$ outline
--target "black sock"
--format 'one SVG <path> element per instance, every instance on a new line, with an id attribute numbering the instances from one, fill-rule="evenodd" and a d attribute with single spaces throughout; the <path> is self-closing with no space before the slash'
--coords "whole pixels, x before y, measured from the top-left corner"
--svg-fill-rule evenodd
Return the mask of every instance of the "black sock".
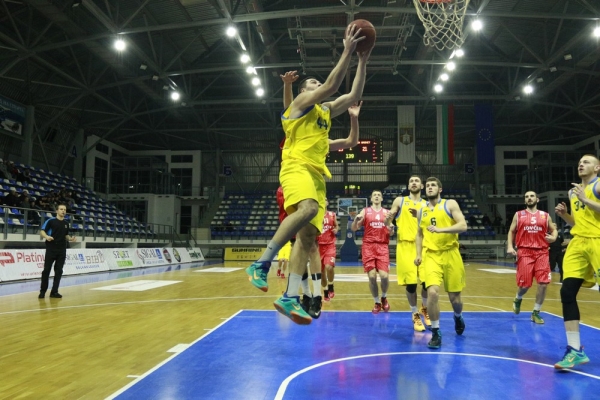
<path id="1" fill-rule="evenodd" d="M 325 289 L 324 292 L 324 296 L 326 299 L 329 295 L 329 290 Z"/>
<path id="2" fill-rule="evenodd" d="M 439 330 L 439 328 L 432 328 L 431 330 L 433 334 L 437 333 Z"/>
<path id="3" fill-rule="evenodd" d="M 328 284 L 328 290 L 330 291 L 334 291 L 334 285 L 332 284 Z"/>

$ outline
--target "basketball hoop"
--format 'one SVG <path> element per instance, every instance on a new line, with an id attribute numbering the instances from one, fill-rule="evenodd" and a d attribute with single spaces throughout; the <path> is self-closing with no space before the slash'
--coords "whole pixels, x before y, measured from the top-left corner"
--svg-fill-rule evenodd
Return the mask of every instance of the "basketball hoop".
<path id="1" fill-rule="evenodd" d="M 465 14 L 470 0 L 413 0 L 419 18 L 422 22 L 425 29 L 425 33 L 423 39 L 425 45 L 434 47 L 439 50 L 448 49 L 452 49 L 461 47 L 464 41 L 463 26 Z"/>

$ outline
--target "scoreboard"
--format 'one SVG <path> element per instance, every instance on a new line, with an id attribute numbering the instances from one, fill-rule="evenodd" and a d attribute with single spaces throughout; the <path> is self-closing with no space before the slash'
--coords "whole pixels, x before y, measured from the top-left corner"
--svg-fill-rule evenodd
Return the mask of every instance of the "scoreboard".
<path id="1" fill-rule="evenodd" d="M 349 149 L 343 149 L 335 151 L 329 153 L 327 159 L 327 163 L 383 163 L 383 152 L 381 147 L 381 143 L 375 140 L 359 140 L 358 144 L 354 147 Z"/>

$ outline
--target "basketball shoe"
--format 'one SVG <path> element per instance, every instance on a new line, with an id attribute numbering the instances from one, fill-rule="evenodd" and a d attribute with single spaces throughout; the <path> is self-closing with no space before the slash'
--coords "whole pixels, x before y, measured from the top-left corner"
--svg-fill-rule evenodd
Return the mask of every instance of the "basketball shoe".
<path id="1" fill-rule="evenodd" d="M 294 322 L 301 325 L 307 325 L 311 323 L 312 319 L 310 315 L 305 312 L 299 302 L 299 296 L 289 297 L 285 294 L 273 303 L 278 312 L 289 318 Z"/>
<path id="2" fill-rule="evenodd" d="M 414 330 L 418 332 L 422 332 L 426 330 L 425 326 L 423 324 L 419 313 L 417 312 L 412 315 Z"/>
<path id="3" fill-rule="evenodd" d="M 245 271 L 247 274 L 252 285 L 264 292 L 268 291 L 267 277 L 271 264 L 272 263 L 267 261 L 259 262 L 257 261 L 250 265 Z"/>
<path id="4" fill-rule="evenodd" d="M 567 346 L 565 354 L 562 360 L 558 362 L 554 365 L 555 369 L 569 369 L 581 364 L 585 364 L 585 363 L 589 362 L 589 358 L 587 356 L 583 351 L 583 347 L 581 347 L 579 351 L 570 346 Z"/>

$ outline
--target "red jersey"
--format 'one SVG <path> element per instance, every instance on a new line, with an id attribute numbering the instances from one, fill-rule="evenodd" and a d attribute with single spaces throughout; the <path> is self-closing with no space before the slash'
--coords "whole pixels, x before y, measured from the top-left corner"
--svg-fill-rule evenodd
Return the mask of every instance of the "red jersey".
<path id="1" fill-rule="evenodd" d="M 281 223 L 287 216 L 287 214 L 284 208 L 284 198 L 283 189 L 280 185 L 277 190 L 276 195 L 277 203 L 279 207 L 279 222 Z"/>
<path id="2" fill-rule="evenodd" d="M 548 230 L 548 213 L 539 210 L 534 213 L 532 213 L 526 210 L 517 212 L 517 219 L 515 245 L 519 248 L 543 249 L 547 250 L 549 246 L 545 239 L 545 236 Z"/>
<path id="3" fill-rule="evenodd" d="M 335 212 L 327 211 L 324 216 L 323 223 L 323 227 L 322 234 L 318 238 L 318 244 L 330 244 L 336 242 L 336 237 L 333 231 L 335 227 L 336 217 Z"/>
<path id="4" fill-rule="evenodd" d="M 378 211 L 376 211 L 370 207 L 366 207 L 364 214 L 364 232 L 363 243 L 382 243 L 389 244 L 389 231 L 384 222 L 385 220 L 385 216 L 388 210 L 382 208 Z"/>

